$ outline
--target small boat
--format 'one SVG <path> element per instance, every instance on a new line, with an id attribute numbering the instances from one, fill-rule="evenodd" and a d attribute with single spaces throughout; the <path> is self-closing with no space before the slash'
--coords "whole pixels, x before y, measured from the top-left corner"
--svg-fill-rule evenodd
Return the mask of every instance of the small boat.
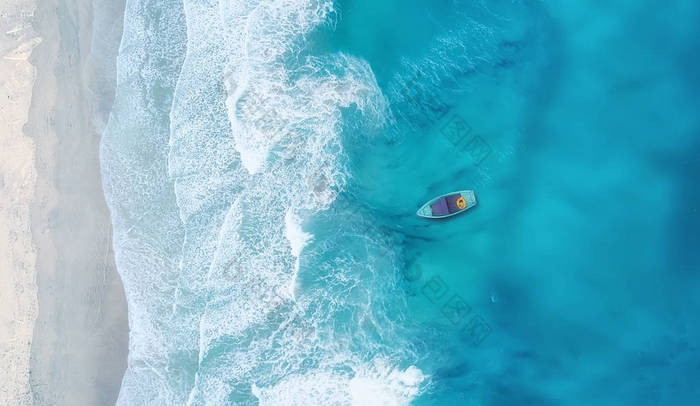
<path id="1" fill-rule="evenodd" d="M 417 212 L 418 216 L 426 218 L 443 218 L 450 217 L 465 211 L 476 205 L 477 201 L 473 190 L 464 190 L 441 195 L 431 200 L 422 206 Z"/>

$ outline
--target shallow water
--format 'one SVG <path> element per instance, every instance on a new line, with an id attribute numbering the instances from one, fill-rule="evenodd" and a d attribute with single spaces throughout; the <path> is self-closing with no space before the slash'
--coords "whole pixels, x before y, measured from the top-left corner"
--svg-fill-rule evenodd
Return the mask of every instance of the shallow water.
<path id="1" fill-rule="evenodd" d="M 698 244 L 698 149 L 696 28 L 700 7 L 691 2 L 612 2 L 605 6 L 555 5 L 532 1 L 507 2 L 289 1 L 156 2 L 133 0 L 127 3 L 115 105 L 102 142 L 103 179 L 114 225 L 116 259 L 130 305 L 130 360 L 119 403 L 346 405 L 591 404 L 684 404 L 700 395 L 692 380 L 698 368 L 697 328 Z M 432 196 L 463 188 L 475 189 L 480 205 L 455 219 L 431 222 L 417 218 L 414 211 Z"/>

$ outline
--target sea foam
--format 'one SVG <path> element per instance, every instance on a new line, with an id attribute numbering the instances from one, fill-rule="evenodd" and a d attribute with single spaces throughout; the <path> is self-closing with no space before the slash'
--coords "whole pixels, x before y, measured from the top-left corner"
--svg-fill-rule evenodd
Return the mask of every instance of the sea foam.
<path id="1" fill-rule="evenodd" d="M 166 47 L 157 42 L 145 81 L 138 79 L 138 70 L 126 63 L 143 54 L 137 39 L 152 36 L 158 41 L 181 40 L 164 29 L 163 15 L 177 15 L 177 7 L 151 14 L 151 3 L 131 1 L 126 14 L 142 13 L 126 24 L 120 56 L 121 87 L 117 96 L 125 110 L 115 110 L 103 151 L 108 163 L 106 188 L 115 225 L 115 249 L 127 292 L 132 330 L 131 359 L 119 403 L 254 404 L 283 395 L 289 404 L 358 404 L 368 389 L 386 404 L 406 404 L 418 393 L 423 377 L 416 367 L 398 368 L 414 360 L 400 357 L 405 341 L 384 342 L 376 337 L 398 337 L 395 325 L 383 314 L 397 296 L 385 290 L 396 288 L 398 259 L 368 233 L 359 243 L 368 245 L 356 251 L 373 255 L 362 257 L 345 251 L 347 244 L 323 241 L 303 226 L 326 211 L 346 186 L 348 173 L 343 137 L 344 113 L 351 110 L 362 117 L 360 128 L 380 128 L 386 121 L 388 107 L 368 62 L 345 54 L 314 56 L 307 54 L 309 34 L 335 18 L 331 1 L 269 1 L 185 1 L 180 13 L 185 13 L 188 49 L 181 67 L 161 57 Z M 296 291 L 298 277 L 313 263 L 306 273 L 321 271 L 327 287 L 307 283 Z M 295 383 L 306 383 L 310 392 L 318 382 L 314 377 L 327 377 L 323 398 L 309 398 L 304 389 L 292 389 Z M 151 165 L 137 154 L 145 145 L 161 158 L 167 150 L 167 161 Z M 179 72 L 171 103 L 163 104 L 162 89 L 173 92 L 172 83 L 162 79 Z M 132 194 L 143 189 L 150 201 L 134 200 Z M 117 169 L 139 181 L 135 185 L 119 177 Z M 349 227 L 332 238 L 352 237 L 355 232 Z M 158 137 L 138 139 L 130 136 L 150 131 Z M 149 181 L 168 191 L 158 194 Z M 164 130 L 170 134 L 166 144 L 161 136 Z M 161 226 L 150 230 L 149 220 Z M 161 101 L 154 109 L 148 100 Z M 121 155 L 121 148 L 136 152 Z"/>
<path id="2" fill-rule="evenodd" d="M 382 406 L 408 406 L 418 393 L 418 387 L 425 378 L 419 369 L 410 367 L 403 371 L 387 366 L 383 360 L 377 359 L 374 364 L 370 364 L 350 374 L 332 373 L 328 371 L 315 371 L 302 375 L 294 375 L 287 377 L 273 387 L 261 388 L 253 385 L 252 392 L 259 401 L 260 406 L 270 406 L 283 404 L 291 406 L 301 406 L 314 404 L 321 405 L 338 405 L 361 406 L 369 405 Z"/>

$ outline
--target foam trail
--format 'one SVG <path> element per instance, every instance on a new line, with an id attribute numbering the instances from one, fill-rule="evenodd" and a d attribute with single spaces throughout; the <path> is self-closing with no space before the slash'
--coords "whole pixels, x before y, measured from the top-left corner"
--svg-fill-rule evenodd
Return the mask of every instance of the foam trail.
<path id="1" fill-rule="evenodd" d="M 123 282 L 129 309 L 129 357 L 117 404 L 181 404 L 189 388 L 183 387 L 181 371 L 171 368 L 173 348 L 170 340 L 171 332 L 168 317 L 172 304 L 183 232 L 173 191 L 173 185 L 167 174 L 167 157 L 169 134 L 169 113 L 172 94 L 184 54 L 185 37 L 182 5 L 175 0 L 169 4 L 147 0 L 129 0 L 126 5 L 123 36 L 117 61 L 117 87 L 114 104 L 102 139 L 100 155 L 104 191 L 111 214 L 114 236 L 113 245 L 117 267 Z"/>

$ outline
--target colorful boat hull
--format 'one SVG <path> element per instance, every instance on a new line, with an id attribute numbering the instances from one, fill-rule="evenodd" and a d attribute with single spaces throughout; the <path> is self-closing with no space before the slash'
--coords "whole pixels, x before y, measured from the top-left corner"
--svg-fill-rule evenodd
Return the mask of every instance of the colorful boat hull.
<path id="1" fill-rule="evenodd" d="M 462 191 L 452 192 L 437 197 L 424 204 L 416 213 L 419 217 L 435 219 L 451 217 L 468 210 L 477 204 L 476 196 L 473 190 L 464 190 Z M 455 205 L 451 204 L 453 199 L 459 199 L 459 197 L 463 198 L 465 203 L 464 208 L 456 207 Z"/>

